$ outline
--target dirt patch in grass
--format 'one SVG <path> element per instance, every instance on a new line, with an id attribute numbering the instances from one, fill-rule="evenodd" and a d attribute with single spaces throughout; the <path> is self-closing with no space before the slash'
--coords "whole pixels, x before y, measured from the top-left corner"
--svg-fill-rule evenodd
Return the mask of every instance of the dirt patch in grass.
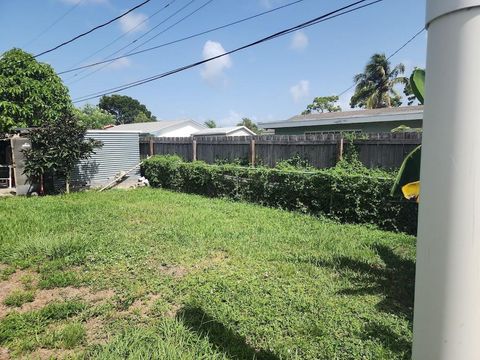
<path id="1" fill-rule="evenodd" d="M 172 304 L 170 308 L 164 313 L 165 316 L 169 318 L 175 318 L 182 307 L 181 305 L 177 304 Z"/>
<path id="2" fill-rule="evenodd" d="M 163 274 L 170 276 L 174 278 L 181 278 L 185 276 L 188 272 L 188 271 L 185 267 L 177 265 L 162 264 L 159 268 L 160 272 Z"/>
<path id="3" fill-rule="evenodd" d="M 8 360 L 10 359 L 9 350 L 5 348 L 0 347 L 0 360 Z"/>
<path id="4" fill-rule="evenodd" d="M 91 291 L 88 287 L 65 287 L 51 289 L 35 290 L 35 296 L 33 301 L 26 303 L 19 307 L 14 309 L 16 311 L 22 313 L 43 308 L 46 305 L 52 302 L 69 300 L 78 298 L 90 303 L 95 303 L 112 298 L 115 294 L 113 290 L 106 290 L 95 292 Z M 26 270 L 17 271 L 7 280 L 0 282 L 0 319 L 4 317 L 13 310 L 5 305 L 4 302 L 5 298 L 14 291 L 24 290 L 26 288 L 34 289 L 38 283 L 38 275 L 34 272 Z M 28 279 L 28 285 L 25 280 L 25 279 Z"/>
<path id="5" fill-rule="evenodd" d="M 194 269 L 201 270 L 206 269 L 217 266 L 219 264 L 224 262 L 228 260 L 229 256 L 227 252 L 222 250 L 218 251 L 215 251 L 211 253 L 211 254 L 201 261 L 194 265 Z"/>
<path id="6" fill-rule="evenodd" d="M 75 356 L 75 351 L 71 350 L 61 349 L 55 349 L 37 348 L 35 351 L 31 352 L 27 358 L 30 359 L 40 360 L 61 359 L 71 358 Z"/>
<path id="7" fill-rule="evenodd" d="M 94 317 L 87 320 L 85 324 L 87 345 L 88 344 L 90 345 L 105 344 L 108 342 L 109 336 L 108 332 L 105 329 L 105 325 L 103 321 L 98 317 Z"/>
<path id="8" fill-rule="evenodd" d="M 24 305 L 17 310 L 20 312 L 25 312 L 42 308 L 49 303 L 60 300 L 62 301 L 74 299 L 82 299 L 89 303 L 94 303 L 111 298 L 114 294 L 113 290 L 108 290 L 96 292 L 91 292 L 90 288 L 84 287 L 77 288 L 73 287 L 66 287 L 64 288 L 59 288 L 37 291 L 35 299 L 33 302 Z"/>
<path id="9" fill-rule="evenodd" d="M 34 285 L 38 281 L 38 277 L 36 273 L 26 270 L 19 270 L 13 274 L 6 280 L 0 282 L 0 318 L 3 318 L 10 310 L 4 303 L 5 299 L 14 291 L 19 290 L 23 290 L 25 287 L 25 283 L 24 279 L 28 278 L 35 279 L 31 281 Z"/>

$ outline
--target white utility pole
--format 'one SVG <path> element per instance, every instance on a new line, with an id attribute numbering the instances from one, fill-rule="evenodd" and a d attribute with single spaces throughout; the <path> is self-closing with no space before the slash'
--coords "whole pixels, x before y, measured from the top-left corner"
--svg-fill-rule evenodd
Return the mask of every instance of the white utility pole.
<path id="1" fill-rule="evenodd" d="M 424 133 L 422 150 L 421 185 L 414 319 L 413 359 L 418 360 L 480 360 L 480 0 L 427 0 L 427 14 L 428 42 L 426 76 L 426 94 L 423 125 Z"/>

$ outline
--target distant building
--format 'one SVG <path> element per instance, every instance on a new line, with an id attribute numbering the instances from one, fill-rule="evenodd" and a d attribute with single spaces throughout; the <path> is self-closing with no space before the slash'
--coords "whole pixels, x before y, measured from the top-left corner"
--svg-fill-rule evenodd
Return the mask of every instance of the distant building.
<path id="1" fill-rule="evenodd" d="M 252 136 L 257 135 L 252 131 L 244 126 L 237 126 L 235 127 L 228 127 L 214 128 L 210 128 L 204 129 L 192 134 L 194 137 L 199 136 L 230 136 L 228 137 L 235 136 Z"/>
<path id="2" fill-rule="evenodd" d="M 387 108 L 362 110 L 326 113 L 314 113 L 307 115 L 297 115 L 287 120 L 267 123 L 260 123 L 260 127 L 270 130 L 274 130 L 275 134 L 298 135 L 332 132 L 390 132 L 391 130 L 403 125 L 412 128 L 422 128 L 423 116 L 423 106 L 405 106 L 407 107 Z"/>
<path id="3" fill-rule="evenodd" d="M 159 121 L 140 123 L 122 124 L 105 129 L 105 131 L 134 131 L 139 133 L 142 135 L 149 135 L 157 137 L 189 137 L 194 133 L 204 129 L 206 127 L 191 120 L 175 120 L 173 121 Z"/>

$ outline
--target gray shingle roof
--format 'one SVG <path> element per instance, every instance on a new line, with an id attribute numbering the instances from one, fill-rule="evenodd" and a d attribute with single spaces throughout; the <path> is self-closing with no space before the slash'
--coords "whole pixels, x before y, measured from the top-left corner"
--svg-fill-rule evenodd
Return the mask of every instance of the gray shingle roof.
<path id="1" fill-rule="evenodd" d="M 404 106 L 406 107 L 359 110 L 327 113 L 317 113 L 306 115 L 300 115 L 294 116 L 287 120 L 265 123 L 260 123 L 261 126 L 267 129 L 310 126 L 318 126 L 338 124 L 370 123 L 375 122 L 396 121 L 423 120 L 423 106 Z"/>
<path id="2" fill-rule="evenodd" d="M 409 106 L 389 108 L 372 109 L 358 110 L 324 113 L 314 113 L 306 115 L 299 115 L 291 117 L 288 121 L 297 121 L 320 120 L 325 120 L 338 119 L 349 118 L 370 117 L 374 116 L 402 114 L 423 112 L 423 104 L 418 106 Z"/>

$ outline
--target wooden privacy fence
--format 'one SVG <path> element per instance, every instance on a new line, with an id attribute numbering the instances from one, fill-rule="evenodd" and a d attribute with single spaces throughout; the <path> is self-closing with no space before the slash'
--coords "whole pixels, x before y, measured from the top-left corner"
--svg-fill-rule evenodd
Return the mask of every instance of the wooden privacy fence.
<path id="1" fill-rule="evenodd" d="M 196 137 L 144 137 L 140 139 L 140 153 L 142 158 L 152 155 L 160 155 L 175 154 L 187 161 L 201 160 L 210 163 L 239 161 L 246 164 L 255 165 L 275 166 L 279 161 L 285 160 L 297 155 L 301 158 L 308 160 L 310 164 L 318 168 L 333 167 L 348 149 L 348 146 L 354 146 L 363 164 L 370 168 L 398 168 L 407 154 L 417 146 L 421 144 L 422 137 L 421 133 L 371 133 L 361 135 L 362 139 L 348 140 L 340 134 L 296 135 L 271 135 L 230 137 L 222 136 Z"/>

